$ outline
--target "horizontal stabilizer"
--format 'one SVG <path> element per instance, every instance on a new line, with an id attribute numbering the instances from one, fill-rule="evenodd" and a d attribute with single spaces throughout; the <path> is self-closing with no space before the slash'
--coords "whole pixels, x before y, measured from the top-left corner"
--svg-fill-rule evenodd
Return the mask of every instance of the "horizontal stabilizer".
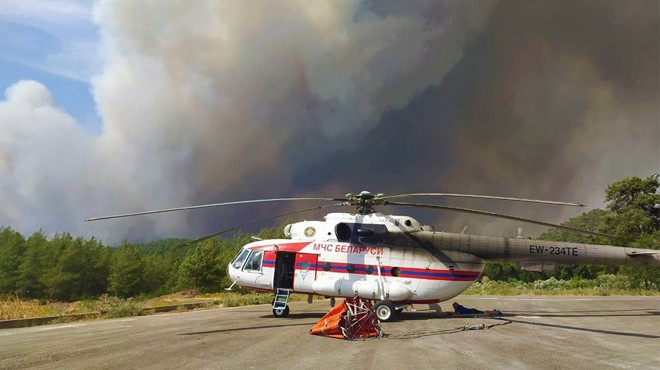
<path id="1" fill-rule="evenodd" d="M 656 250 L 658 251 L 641 251 L 639 252 L 635 251 L 628 253 L 627 254 L 627 255 L 632 257 L 644 255 L 653 255 L 660 254 L 660 250 Z"/>
<path id="2" fill-rule="evenodd" d="M 518 261 L 518 267 L 522 270 L 526 271 L 539 272 L 550 272 L 555 270 L 557 264 L 554 262 L 550 262 L 528 261 Z"/>

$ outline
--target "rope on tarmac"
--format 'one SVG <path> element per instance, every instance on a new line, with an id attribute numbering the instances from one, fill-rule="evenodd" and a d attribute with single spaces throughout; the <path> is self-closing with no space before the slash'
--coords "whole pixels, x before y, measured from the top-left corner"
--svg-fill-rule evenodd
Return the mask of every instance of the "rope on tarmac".
<path id="1" fill-rule="evenodd" d="M 441 335 L 452 334 L 472 330 L 480 330 L 493 328 L 493 327 L 506 325 L 512 323 L 512 321 L 504 319 L 496 318 L 502 322 L 491 324 L 485 324 L 485 323 L 474 325 L 467 325 L 455 327 L 456 328 L 437 330 L 430 330 L 418 332 L 410 333 L 392 334 L 388 334 L 383 331 L 383 337 L 391 339 L 413 339 L 428 336 Z"/>
<path id="2" fill-rule="evenodd" d="M 484 323 L 476 325 L 466 325 L 462 327 L 462 331 L 472 330 L 476 330 L 489 329 L 493 327 L 498 326 L 506 325 L 512 323 L 512 321 L 504 319 L 500 319 L 496 318 L 496 320 L 500 320 L 503 321 L 498 323 L 492 324 L 486 324 Z"/>

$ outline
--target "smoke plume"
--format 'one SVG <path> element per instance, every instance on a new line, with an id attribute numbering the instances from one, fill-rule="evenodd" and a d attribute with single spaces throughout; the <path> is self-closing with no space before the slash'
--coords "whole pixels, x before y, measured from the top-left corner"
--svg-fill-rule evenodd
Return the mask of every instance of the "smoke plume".
<path id="1" fill-rule="evenodd" d="M 366 2 L 217 2 L 101 0 L 95 6 L 105 59 L 103 72 L 91 81 L 102 125 L 100 134 L 89 133 L 53 103 L 47 88 L 35 81 L 21 81 L 8 88 L 0 109 L 0 222 L 26 233 L 41 229 L 48 233 L 67 231 L 114 243 L 125 238 L 141 240 L 167 236 L 195 236 L 273 211 L 271 206 L 162 215 L 94 224 L 81 223 L 85 217 L 238 199 L 314 194 L 336 196 L 365 189 L 377 192 L 448 191 L 599 202 L 605 185 L 625 175 L 646 175 L 660 170 L 658 2 L 528 2 L 524 1 Z M 412 212 L 449 228 L 465 222 L 483 226 L 482 221 Z M 560 211 L 502 207 L 529 216 L 565 217 Z M 502 226 L 498 222 L 481 228 L 491 234 Z"/>
<path id="2" fill-rule="evenodd" d="M 246 196 L 270 196 L 288 193 L 292 174 L 301 166 L 314 163 L 341 149 L 357 146 L 385 111 L 403 107 L 426 86 L 439 83 L 446 72 L 459 61 L 469 35 L 478 31 L 489 11 L 488 3 L 422 3 L 406 6 L 382 4 L 377 8 L 359 1 L 314 3 L 304 2 L 263 3 L 160 1 L 100 1 L 96 6 L 96 18 L 102 34 L 105 65 L 103 72 L 93 80 L 94 95 L 103 124 L 100 136 L 85 132 L 51 102 L 48 90 L 38 82 L 22 81 L 9 88 L 0 108 L 2 135 L 2 222 L 27 232 L 40 228 L 47 232 L 67 231 L 117 240 L 170 235 L 192 235 L 207 225 L 189 227 L 185 214 L 116 222 L 102 226 L 80 223 L 88 215 L 167 207 Z"/>
<path id="3" fill-rule="evenodd" d="M 307 174 L 315 174 L 311 184 L 318 186 L 334 181 L 336 189 L 350 187 L 353 182 L 388 192 L 441 190 L 447 192 L 462 192 L 584 202 L 591 207 L 602 207 L 605 186 L 625 176 L 647 176 L 660 171 L 659 6 L 657 2 L 542 2 L 508 1 L 497 4 L 480 34 L 466 47 L 463 57 L 438 86 L 431 86 L 404 108 L 388 112 L 369 136 L 369 144 L 335 155 L 331 159 L 300 171 L 301 187 L 309 185 Z M 477 216 L 424 212 L 422 217 L 444 230 L 459 231 L 467 224 L 473 232 L 516 234 L 515 227 L 522 226 L 533 235 L 541 229 Z M 486 209 L 557 222 L 578 214 L 585 209 L 565 209 L 545 206 L 498 204 L 491 202 L 461 202 L 454 205 Z"/>

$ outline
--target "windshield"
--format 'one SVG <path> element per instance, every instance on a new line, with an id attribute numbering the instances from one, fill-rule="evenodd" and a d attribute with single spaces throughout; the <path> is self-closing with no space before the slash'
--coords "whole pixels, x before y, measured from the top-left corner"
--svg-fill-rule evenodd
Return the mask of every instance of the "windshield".
<path id="1" fill-rule="evenodd" d="M 239 269 L 241 268 L 248 254 L 249 254 L 249 250 L 242 250 L 235 258 L 231 263 L 234 268 Z"/>

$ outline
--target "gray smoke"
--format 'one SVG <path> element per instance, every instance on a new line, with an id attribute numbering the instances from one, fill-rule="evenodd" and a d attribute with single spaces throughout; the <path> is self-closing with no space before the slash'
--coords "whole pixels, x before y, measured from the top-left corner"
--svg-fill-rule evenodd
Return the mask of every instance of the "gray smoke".
<path id="1" fill-rule="evenodd" d="M 351 186 L 354 181 L 389 192 L 437 190 L 584 202 L 591 207 L 602 207 L 605 186 L 625 176 L 647 176 L 660 171 L 660 52 L 659 3 L 654 1 L 616 2 L 584 2 L 562 1 L 545 2 L 507 1 L 496 5 L 479 36 L 467 47 L 461 60 L 437 87 L 430 87 L 404 108 L 387 114 L 365 144 L 300 172 L 300 179 L 310 172 L 318 175 L 313 186 L 335 181 L 337 189 Z M 525 226 L 526 235 L 537 233 L 538 228 L 481 217 L 426 213 L 419 213 L 443 229 L 458 231 L 466 224 L 474 232 L 515 234 L 516 226 Z M 450 202 L 457 205 L 484 208 L 550 221 L 559 222 L 584 210 L 566 210 L 554 207 L 518 206 L 481 202 Z M 336 180 L 329 173 L 343 173 L 342 179 Z"/>
<path id="2" fill-rule="evenodd" d="M 368 134 L 378 128 L 385 113 L 406 107 L 429 87 L 439 85 L 446 74 L 462 59 L 466 45 L 479 33 L 494 3 L 485 1 L 401 2 L 237 2 L 141 1 L 98 1 L 94 13 L 102 35 L 104 71 L 92 80 L 98 111 L 104 122 L 98 136 L 84 130 L 54 104 L 46 87 L 34 81 L 21 81 L 10 87 L 0 105 L 0 222 L 28 234 L 40 228 L 48 234 L 65 231 L 87 236 L 95 235 L 112 244 L 124 238 L 135 240 L 167 236 L 192 236 L 210 228 L 209 213 L 175 214 L 94 224 L 80 222 L 90 216 L 235 199 L 239 197 L 265 197 L 332 189 L 332 180 L 322 188 L 297 186 L 299 171 L 369 143 Z M 225 219 L 217 223 L 235 224 Z"/>

